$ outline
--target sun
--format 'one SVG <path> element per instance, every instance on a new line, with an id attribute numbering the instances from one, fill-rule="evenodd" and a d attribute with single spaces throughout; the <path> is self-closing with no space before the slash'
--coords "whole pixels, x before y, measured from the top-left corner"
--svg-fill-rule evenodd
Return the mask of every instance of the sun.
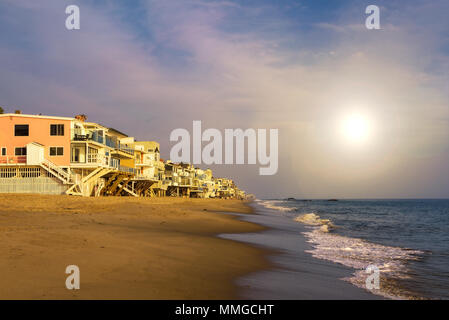
<path id="1" fill-rule="evenodd" d="M 341 123 L 341 132 L 345 141 L 355 144 L 360 144 L 364 143 L 368 141 L 371 135 L 371 123 L 367 117 L 359 114 L 351 114 L 345 117 L 344 117 Z"/>

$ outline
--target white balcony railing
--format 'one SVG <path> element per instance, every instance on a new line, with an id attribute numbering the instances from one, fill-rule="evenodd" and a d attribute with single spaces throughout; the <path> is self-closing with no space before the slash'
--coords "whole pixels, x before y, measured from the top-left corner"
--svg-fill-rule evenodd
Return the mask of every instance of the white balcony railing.
<path id="1" fill-rule="evenodd" d="M 0 164 L 7 165 L 22 164 L 26 164 L 27 160 L 27 156 L 0 156 Z"/>

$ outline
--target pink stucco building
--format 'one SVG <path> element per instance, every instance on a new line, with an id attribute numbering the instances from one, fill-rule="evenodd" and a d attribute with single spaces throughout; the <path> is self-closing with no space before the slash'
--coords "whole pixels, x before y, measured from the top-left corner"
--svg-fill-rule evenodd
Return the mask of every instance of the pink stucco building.
<path id="1" fill-rule="evenodd" d="M 0 114 L 0 164 L 27 164 L 27 158 L 27 145 L 33 143 L 42 147 L 44 158 L 61 167 L 70 167 L 71 122 L 74 118 L 31 115 L 13 114 Z"/>

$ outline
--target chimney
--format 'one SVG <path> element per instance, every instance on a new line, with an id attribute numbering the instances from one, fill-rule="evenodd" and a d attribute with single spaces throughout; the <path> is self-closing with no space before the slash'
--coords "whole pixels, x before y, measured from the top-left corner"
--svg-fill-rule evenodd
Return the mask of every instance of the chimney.
<path id="1" fill-rule="evenodd" d="M 21 110 L 15 110 L 15 114 L 22 114 Z"/>
<path id="2" fill-rule="evenodd" d="M 85 122 L 87 120 L 87 116 L 84 114 L 79 114 L 81 115 L 76 115 L 75 118 L 76 119 L 82 122 Z"/>

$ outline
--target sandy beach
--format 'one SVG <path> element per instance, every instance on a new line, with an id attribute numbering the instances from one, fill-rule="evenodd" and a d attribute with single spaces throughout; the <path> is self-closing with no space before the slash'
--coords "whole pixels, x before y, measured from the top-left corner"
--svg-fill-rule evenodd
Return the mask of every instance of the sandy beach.
<path id="1" fill-rule="evenodd" d="M 235 212 L 251 214 L 252 210 L 244 201 L 235 200 L 160 198 L 155 199 L 122 197 L 86 198 L 65 196 L 2 194 L 0 198 L 0 272 L 1 276 L 0 299 L 231 299 L 237 297 L 238 289 L 234 281 L 240 276 L 270 267 L 266 257 L 267 251 L 241 243 L 216 237 L 217 234 L 226 233 L 257 232 L 264 229 L 256 224 L 237 220 L 234 216 L 220 212 Z M 65 286 L 66 277 L 65 270 L 68 265 L 76 265 L 80 268 L 81 290 L 68 290 Z"/>

